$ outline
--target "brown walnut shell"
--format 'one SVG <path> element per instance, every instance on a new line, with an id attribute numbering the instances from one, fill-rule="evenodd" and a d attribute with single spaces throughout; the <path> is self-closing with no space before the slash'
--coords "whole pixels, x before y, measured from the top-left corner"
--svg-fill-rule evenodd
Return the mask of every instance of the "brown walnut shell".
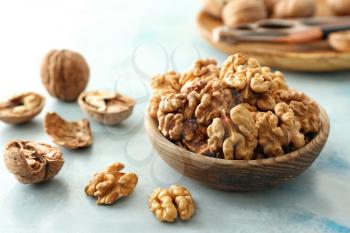
<path id="1" fill-rule="evenodd" d="M 56 144 L 66 147 L 70 149 L 75 149 L 90 146 L 92 143 L 92 134 L 89 121 L 85 119 L 73 122 L 69 122 L 65 120 L 55 113 L 47 113 L 45 118 L 44 125 L 45 130 L 50 137 L 51 137 Z"/>
<path id="2" fill-rule="evenodd" d="M 11 124 L 19 124 L 27 122 L 31 120 L 41 112 L 45 104 L 45 98 L 37 93 L 31 92 L 20 94 L 11 98 L 4 102 L 0 102 L 0 120 L 6 123 Z"/>
<path id="3" fill-rule="evenodd" d="M 89 78 L 89 68 L 87 63 L 83 57 L 78 53 L 72 51 L 66 50 L 51 50 L 45 57 L 41 67 L 41 78 L 43 83 L 50 95 L 58 98 L 63 101 L 76 101 L 81 92 L 86 88 Z"/>
<path id="4" fill-rule="evenodd" d="M 126 119 L 132 114 L 133 108 L 136 103 L 134 100 L 126 96 L 116 93 L 105 91 L 92 91 L 90 92 L 85 92 L 81 94 L 78 101 L 81 107 L 85 112 L 93 117 L 96 121 L 106 125 L 113 125 L 117 124 Z"/>
<path id="5" fill-rule="evenodd" d="M 341 52 L 350 52 L 350 30 L 346 30 L 348 31 L 343 31 L 335 32 L 331 33 L 328 38 L 329 43 L 333 49 L 334 49 Z"/>
<path id="6" fill-rule="evenodd" d="M 4 155 L 5 164 L 8 170 L 15 175 L 16 179 L 20 182 L 24 184 L 38 183 L 46 181 L 54 177 L 60 170 L 64 163 L 64 160 L 60 151 L 56 148 L 46 144 L 32 142 L 30 141 L 12 141 L 6 145 Z"/>

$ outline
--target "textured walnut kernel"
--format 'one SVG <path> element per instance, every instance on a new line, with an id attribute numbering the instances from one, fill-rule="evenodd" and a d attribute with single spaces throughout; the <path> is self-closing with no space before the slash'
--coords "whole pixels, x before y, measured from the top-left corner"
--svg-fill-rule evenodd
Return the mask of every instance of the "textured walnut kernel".
<path id="1" fill-rule="evenodd" d="M 179 82 L 180 78 L 180 74 L 179 74 L 174 71 L 169 71 L 171 72 L 168 72 L 163 75 L 155 75 L 152 79 L 152 83 L 151 85 L 155 93 L 160 95 L 170 93 L 174 93 L 178 92 L 181 88 L 181 84 Z"/>
<path id="2" fill-rule="evenodd" d="M 157 120 L 159 131 L 167 138 L 177 145 L 195 153 L 218 158 L 248 160 L 276 156 L 288 153 L 301 147 L 311 140 L 314 134 L 318 132 L 321 126 L 319 115 L 320 111 L 316 103 L 302 93 L 291 89 L 287 85 L 282 73 L 260 65 L 258 61 L 243 54 L 236 54 L 228 57 L 222 68 L 218 67 L 216 61 L 212 59 L 205 59 L 197 60 L 192 70 L 182 74 L 177 73 L 171 77 L 177 85 L 171 92 L 161 92 L 155 90 L 155 94 L 150 103 L 150 115 Z M 171 83 L 168 79 L 167 83 Z"/>
<path id="3" fill-rule="evenodd" d="M 248 160 L 252 158 L 255 149 L 257 144 L 257 129 L 255 125 L 254 113 L 250 112 L 243 104 L 240 104 L 231 109 L 229 117 L 225 115 L 221 118 L 216 118 L 213 122 L 208 128 L 207 132 L 209 137 L 208 142 L 209 147 L 212 153 L 223 153 L 225 159 L 243 159 Z"/>
<path id="4" fill-rule="evenodd" d="M 287 103 L 294 113 L 296 118 L 301 124 L 301 128 L 304 133 L 314 133 L 318 132 L 321 126 L 319 115 L 320 111 L 316 103 L 308 97 L 303 93 L 292 89 L 284 89 L 277 92 L 275 96 L 276 102 L 282 102 Z"/>
<path id="5" fill-rule="evenodd" d="M 248 103 L 257 107 L 262 111 L 273 110 L 276 103 L 273 97 L 274 93 L 278 90 L 287 88 L 283 75 L 279 71 L 272 73 L 269 67 L 261 67 L 257 60 L 241 54 L 236 54 L 229 57 L 225 62 L 224 67 L 219 75 L 226 83 L 230 87 L 236 90 L 240 102 Z"/>
<path id="6" fill-rule="evenodd" d="M 105 91 L 93 91 L 91 92 L 85 92 L 80 95 L 79 99 L 79 103 L 81 107 L 84 111 L 90 115 L 98 122 L 108 125 L 113 125 L 117 124 L 126 119 L 132 114 L 136 102 L 132 99 L 126 96 L 116 93 Z"/>
<path id="7" fill-rule="evenodd" d="M 85 188 L 85 192 L 88 196 L 92 196 L 96 198 L 96 203 L 100 205 L 108 205 L 112 204 L 119 199 L 127 196 L 131 194 L 134 190 L 137 184 L 138 180 L 138 176 L 133 173 L 124 173 L 120 171 L 125 167 L 122 163 L 114 163 L 105 170 L 99 173 L 95 174 L 93 178 Z"/>
<path id="8" fill-rule="evenodd" d="M 38 94 L 31 92 L 27 92 L 29 93 L 24 93 L 13 97 L 4 102 L 0 102 L 0 120 L 6 123 L 11 124 L 19 124 L 27 122 L 32 119 L 41 112 L 45 104 L 45 98 Z"/>
<path id="9" fill-rule="evenodd" d="M 217 65 L 217 61 L 214 59 L 210 58 L 208 59 L 199 59 L 194 62 L 193 68 L 189 71 L 180 76 L 180 80 L 179 81 L 182 86 L 182 89 L 184 89 L 191 85 L 195 81 L 201 80 L 202 81 L 209 81 L 215 78 L 217 78 L 220 72 L 220 68 Z"/>
<path id="10" fill-rule="evenodd" d="M 80 93 L 84 90 L 87 85 L 89 78 L 89 68 L 84 58 L 78 53 L 72 51 L 66 50 L 51 50 L 45 57 L 41 67 L 41 78 L 43 83 L 50 95 L 56 97 L 61 100 L 66 101 L 76 101 Z"/>
<path id="11" fill-rule="evenodd" d="M 283 146 L 284 147 L 291 144 L 295 148 L 299 148 L 305 145 L 305 141 L 304 136 L 300 131 L 301 126 L 299 121 L 297 121 L 291 108 L 285 103 L 280 103 L 275 106 L 275 114 L 272 112 L 260 112 L 256 114 L 256 120 L 258 127 L 258 140 L 259 144 L 263 149 L 265 155 L 271 157 L 278 156 L 284 154 Z"/>
<path id="12" fill-rule="evenodd" d="M 46 144 L 30 142 L 31 141 L 12 141 L 6 145 L 4 155 L 5 164 L 8 170 L 15 175 L 16 179 L 20 182 L 24 184 L 38 183 L 46 181 L 54 177 L 60 170 L 64 163 L 64 160 L 60 151 L 56 148 Z"/>
<path id="13" fill-rule="evenodd" d="M 155 215 L 158 220 L 168 222 L 172 222 L 176 220 L 178 216 L 185 221 L 191 219 L 195 212 L 195 205 L 191 194 L 185 187 L 177 185 L 172 185 L 169 189 L 165 189 L 159 188 L 155 189 L 149 198 L 148 205 L 150 209 Z"/>
<path id="14" fill-rule="evenodd" d="M 45 117 L 44 126 L 46 132 L 53 140 L 57 144 L 66 147 L 70 149 L 75 149 L 90 146 L 92 143 L 92 134 L 89 121 L 85 119 L 73 122 L 69 122 L 65 120 L 55 113 L 47 113 Z"/>

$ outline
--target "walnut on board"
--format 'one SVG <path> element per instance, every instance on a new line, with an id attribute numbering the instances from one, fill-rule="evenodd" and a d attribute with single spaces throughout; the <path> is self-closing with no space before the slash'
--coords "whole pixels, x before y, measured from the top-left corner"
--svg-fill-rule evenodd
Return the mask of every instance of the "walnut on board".
<path id="1" fill-rule="evenodd" d="M 125 120 L 132 114 L 136 101 L 131 98 L 121 94 L 107 91 L 92 91 L 88 92 L 83 92 L 79 97 L 79 104 L 82 109 L 89 115 L 93 117 L 96 121 L 106 125 L 115 125 Z"/>
<path id="2" fill-rule="evenodd" d="M 62 155 L 60 151 L 56 148 L 46 144 L 41 143 L 37 143 L 30 141 L 24 141 L 16 140 L 8 143 L 5 147 L 4 156 L 5 164 L 8 170 L 13 173 L 16 178 L 20 183 L 27 184 L 38 183 L 46 181 L 54 177 L 60 170 L 64 164 L 64 160 Z"/>
<path id="3" fill-rule="evenodd" d="M 138 176 L 134 173 L 124 173 L 120 171 L 124 168 L 124 164 L 120 163 L 114 163 L 103 171 L 96 174 L 93 177 L 85 188 L 85 193 L 89 196 L 95 197 L 97 205 L 111 205 L 119 199 L 127 196 L 131 194 L 134 190 L 137 184 L 138 180 Z"/>
<path id="4" fill-rule="evenodd" d="M 27 122 L 31 120 L 41 112 L 45 104 L 45 98 L 37 93 L 31 92 L 27 92 L 14 96 L 3 102 L 0 102 L 0 120 L 6 123 L 11 124 L 19 124 Z"/>
<path id="5" fill-rule="evenodd" d="M 80 53 L 64 49 L 62 50 L 52 50 L 45 56 L 41 66 L 41 79 L 43 84 L 51 96 L 55 97 L 63 101 L 71 102 L 76 101 L 81 92 L 83 92 L 87 85 L 89 80 L 89 67 L 86 61 Z"/>
<path id="6" fill-rule="evenodd" d="M 279 0 L 274 6 L 272 16 L 274 18 L 291 18 L 306 17 L 310 17 L 314 15 L 316 10 L 316 2 L 313 0 Z"/>
<path id="7" fill-rule="evenodd" d="M 77 121 L 67 121 L 58 115 L 57 113 L 50 112 L 45 115 L 44 127 L 46 132 L 53 140 L 57 144 L 66 147 L 70 149 L 75 149 L 90 146 L 93 140 L 89 121 L 85 119 Z"/>
<path id="8" fill-rule="evenodd" d="M 345 30 L 347 31 L 343 31 L 335 32 L 331 33 L 328 37 L 328 41 L 332 48 L 338 51 L 343 52 L 350 52 L 350 30 Z"/>
<path id="9" fill-rule="evenodd" d="M 214 17 L 218 18 L 222 18 L 221 17 L 222 10 L 225 4 L 228 4 L 226 3 L 233 0 L 201 0 L 203 4 L 203 10 L 207 13 Z"/>
<path id="10" fill-rule="evenodd" d="M 350 15 L 350 0 L 328 0 L 327 2 L 333 13 L 337 14 L 335 15 L 343 16 Z"/>
<path id="11" fill-rule="evenodd" d="M 263 19 L 267 18 L 268 14 L 263 0 L 235 0 L 231 1 L 225 5 L 222 11 L 222 18 L 225 25 L 230 27 L 234 27 L 253 22 Z"/>

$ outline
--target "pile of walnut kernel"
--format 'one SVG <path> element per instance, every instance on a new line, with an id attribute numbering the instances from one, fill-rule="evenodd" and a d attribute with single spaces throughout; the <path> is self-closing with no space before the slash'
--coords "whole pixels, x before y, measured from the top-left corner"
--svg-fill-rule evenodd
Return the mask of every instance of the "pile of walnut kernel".
<path id="1" fill-rule="evenodd" d="M 236 54 L 227 58 L 222 68 L 218 66 L 216 61 L 212 59 L 201 59 L 196 61 L 192 70 L 182 74 L 171 72 L 154 76 L 152 82 L 152 86 L 154 93 L 150 103 L 150 114 L 158 123 L 159 130 L 164 136 L 178 145 L 196 153 L 218 158 L 242 160 L 259 159 L 279 156 L 302 147 L 312 139 L 320 129 L 319 108 L 314 101 L 301 92 L 292 89 L 287 86 L 282 73 L 278 71 L 274 72 L 268 67 L 261 66 L 258 61 L 243 54 Z"/>

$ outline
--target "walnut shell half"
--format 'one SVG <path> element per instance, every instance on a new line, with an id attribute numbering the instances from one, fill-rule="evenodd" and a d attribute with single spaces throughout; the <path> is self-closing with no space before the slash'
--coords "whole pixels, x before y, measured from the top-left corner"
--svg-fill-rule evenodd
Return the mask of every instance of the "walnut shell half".
<path id="1" fill-rule="evenodd" d="M 116 93 L 105 91 L 93 91 L 89 92 L 85 92 L 81 94 L 78 101 L 81 107 L 84 111 L 90 115 L 97 121 L 103 124 L 109 125 L 113 125 L 117 124 L 126 119 L 132 114 L 133 108 L 136 103 L 134 100 L 126 96 Z"/>
<path id="2" fill-rule="evenodd" d="M 45 118 L 44 125 L 45 130 L 47 133 L 53 140 L 57 144 L 66 147 L 70 149 L 75 149 L 90 146 L 92 143 L 92 133 L 90 127 L 89 121 L 85 119 L 73 122 L 69 122 L 65 120 L 55 113 L 47 113 Z"/>
<path id="3" fill-rule="evenodd" d="M 50 95 L 56 97 L 61 100 L 66 101 L 76 101 L 81 92 L 84 90 L 87 85 L 89 78 L 89 68 L 87 63 L 83 57 L 78 53 L 72 51 L 66 50 L 51 50 L 45 57 L 41 67 L 41 78 L 44 85 Z"/>
<path id="4" fill-rule="evenodd" d="M 64 160 L 60 151 L 56 148 L 49 145 L 40 143 L 36 143 L 29 141 L 12 141 L 6 145 L 4 155 L 5 164 L 7 168 L 10 172 L 14 174 L 18 181 L 24 184 L 38 183 L 46 181 L 54 177 L 60 170 L 64 163 Z"/>
<path id="5" fill-rule="evenodd" d="M 0 102 L 0 120 L 6 123 L 11 124 L 19 124 L 27 122 L 33 119 L 37 115 L 41 112 L 45 104 L 45 98 L 42 96 L 33 92 L 29 92 L 27 93 L 23 93 L 15 96 L 11 98 L 4 102 Z"/>

